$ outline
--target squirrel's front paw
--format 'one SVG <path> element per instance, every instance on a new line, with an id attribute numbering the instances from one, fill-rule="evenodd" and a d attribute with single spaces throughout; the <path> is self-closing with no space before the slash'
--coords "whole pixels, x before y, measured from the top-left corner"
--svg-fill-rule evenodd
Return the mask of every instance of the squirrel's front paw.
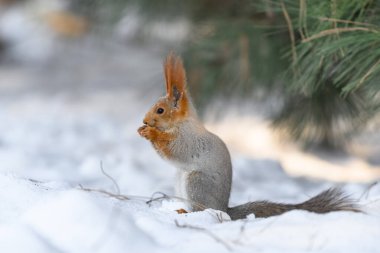
<path id="1" fill-rule="evenodd" d="M 147 127 L 149 126 L 145 125 L 142 125 L 144 126 L 139 127 L 138 130 L 139 135 L 146 138 L 147 134 Z"/>
<path id="2" fill-rule="evenodd" d="M 143 136 L 143 132 L 145 128 L 146 130 L 147 125 L 142 125 L 144 126 L 139 127 L 137 131 L 141 136 Z"/>
<path id="3" fill-rule="evenodd" d="M 141 126 L 138 130 L 139 135 L 147 139 L 150 139 L 151 136 L 153 131 L 154 131 L 153 127 L 151 127 L 147 125 L 145 125 Z"/>

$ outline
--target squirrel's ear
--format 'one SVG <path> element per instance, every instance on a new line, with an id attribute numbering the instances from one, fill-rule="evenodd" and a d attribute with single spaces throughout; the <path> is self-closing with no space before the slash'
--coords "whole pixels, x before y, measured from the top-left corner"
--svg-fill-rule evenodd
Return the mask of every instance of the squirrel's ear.
<path id="1" fill-rule="evenodd" d="M 173 101 L 175 107 L 177 107 L 178 102 L 186 93 L 186 74 L 181 58 L 177 56 L 172 52 L 167 55 L 164 65 L 164 71 L 165 75 L 166 87 L 167 97 Z"/>

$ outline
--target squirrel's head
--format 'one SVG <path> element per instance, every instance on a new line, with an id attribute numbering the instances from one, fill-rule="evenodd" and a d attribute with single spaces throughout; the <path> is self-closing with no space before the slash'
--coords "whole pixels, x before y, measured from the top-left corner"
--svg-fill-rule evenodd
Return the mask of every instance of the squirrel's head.
<path id="1" fill-rule="evenodd" d="M 172 53 L 170 53 L 167 57 L 164 63 L 164 70 L 166 85 L 166 95 L 158 100 L 147 113 L 143 121 L 147 125 L 163 130 L 169 129 L 177 125 L 188 118 L 193 110 L 186 86 L 186 73 L 181 58 Z"/>

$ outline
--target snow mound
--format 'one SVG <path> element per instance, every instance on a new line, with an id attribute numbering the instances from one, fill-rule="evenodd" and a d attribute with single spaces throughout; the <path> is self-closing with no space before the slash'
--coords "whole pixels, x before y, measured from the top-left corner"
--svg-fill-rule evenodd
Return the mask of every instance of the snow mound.
<path id="1" fill-rule="evenodd" d="M 254 251 L 273 252 L 374 252 L 378 250 L 377 238 L 380 238 L 380 187 L 374 186 L 361 203 L 368 213 L 338 212 L 320 215 L 302 211 L 292 211 L 280 216 L 263 219 L 256 219 L 252 216 L 244 220 L 230 221 L 228 215 L 219 211 L 208 209 L 204 211 L 184 214 L 178 214 L 175 210 L 182 207 L 183 203 L 173 200 L 152 201 L 147 204 L 147 200 L 132 197 L 128 200 L 119 200 L 97 192 L 84 191 L 78 187 L 74 188 L 60 183 L 45 184 L 24 179 L 18 179 L 11 175 L 0 175 L 0 184 L 2 188 L 0 197 L 2 204 L 0 211 L 1 222 L 0 227 L 0 243 L 3 252 L 158 252 L 231 252 L 250 252 Z"/>

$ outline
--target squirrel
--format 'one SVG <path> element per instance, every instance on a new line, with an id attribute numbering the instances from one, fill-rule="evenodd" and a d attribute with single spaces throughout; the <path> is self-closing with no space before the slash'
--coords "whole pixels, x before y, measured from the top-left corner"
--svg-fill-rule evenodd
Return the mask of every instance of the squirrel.
<path id="1" fill-rule="evenodd" d="M 232 166 L 229 152 L 224 142 L 217 136 L 207 130 L 203 125 L 198 117 L 187 88 L 186 73 L 181 58 L 170 52 L 164 63 L 164 73 L 166 84 L 166 96 L 160 98 L 145 115 L 142 126 L 137 130 L 140 135 L 150 141 L 160 156 L 173 163 L 177 170 L 176 195 L 190 202 L 190 211 L 199 211 L 210 208 L 226 212 L 233 220 L 245 218 L 250 214 L 254 214 L 257 218 L 279 215 L 285 212 L 297 209 L 320 213 L 325 213 L 335 211 L 349 211 L 360 212 L 356 205 L 340 189 L 334 188 L 326 190 L 314 197 L 300 204 L 292 204 L 274 203 L 267 201 L 261 201 L 251 202 L 233 207 L 228 207 L 232 180 Z M 188 212 L 182 209 L 179 213 Z"/>

